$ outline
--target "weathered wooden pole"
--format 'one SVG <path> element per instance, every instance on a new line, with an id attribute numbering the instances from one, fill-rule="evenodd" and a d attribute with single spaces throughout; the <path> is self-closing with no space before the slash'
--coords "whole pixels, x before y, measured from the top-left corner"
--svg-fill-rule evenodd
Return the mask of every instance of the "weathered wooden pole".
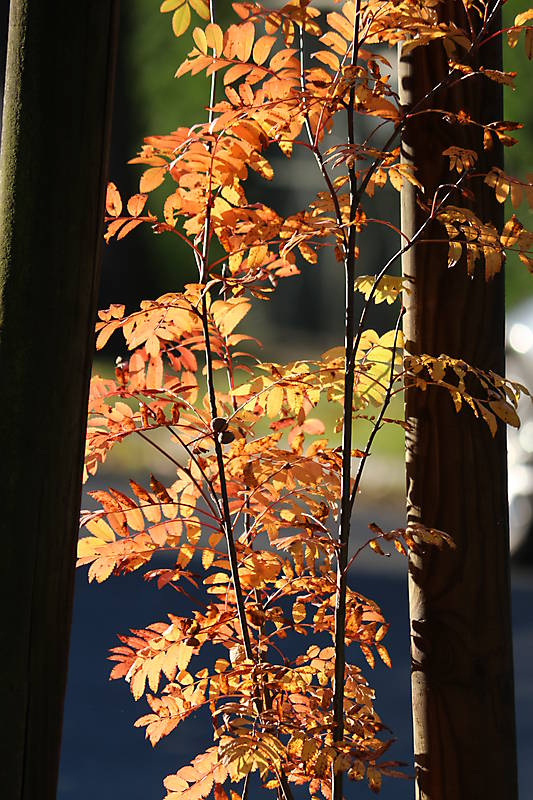
<path id="1" fill-rule="evenodd" d="M 114 0 L 74 3 L 69 0 L 11 0 L 0 165 L 0 574 L 2 625 L 0 669 L 3 723 L 0 727 L 0 787 L 5 800 L 54 800 L 56 789 L 73 594 L 73 582 L 88 386 L 92 357 L 95 308 L 99 275 L 100 246 L 108 156 L 119 3 Z"/>
<path id="2" fill-rule="evenodd" d="M 413 389 L 406 390 L 406 416 L 412 428 L 407 435 L 408 520 L 449 532 L 456 542 L 457 550 L 430 548 L 426 554 L 410 558 L 409 583 L 412 651 L 412 693 L 416 781 L 415 796 L 421 800 L 514 800 L 517 796 L 512 643 L 510 605 L 506 441 L 502 424 L 493 440 L 487 428 L 466 409 L 457 414 L 447 392 L 436 387 L 425 392 Z M 402 260 L 411 293 L 406 295 L 405 344 L 409 353 L 450 354 L 480 368 L 504 373 L 504 274 L 485 282 L 481 264 L 471 280 L 462 261 L 449 270 L 447 263 L 447 245 L 432 242 L 415 246 Z M 403 159 L 413 165 L 429 199 L 439 184 L 449 182 L 448 160 L 440 154 L 453 143 L 480 153 L 479 172 L 502 164 L 501 148 L 494 143 L 492 150 L 483 153 L 481 131 L 432 113 L 415 117 L 408 123 L 402 143 Z M 474 78 L 433 96 L 426 106 L 456 112 L 463 110 L 475 120 L 486 122 L 503 119 L 501 86 L 483 78 Z M 442 45 L 421 46 L 398 61 L 401 103 L 409 109 L 449 72 Z M 474 205 L 480 218 L 501 228 L 503 210 L 481 178 L 476 185 Z M 407 185 L 402 191 L 402 230 L 412 237 L 428 215 L 417 205 L 415 189 Z M 501 42 L 496 38 L 477 52 L 485 67 L 501 70 Z M 463 3 L 448 0 L 439 7 L 442 20 L 462 23 Z M 424 238 L 442 239 L 445 232 L 436 223 Z M 449 201 L 464 207 L 464 199 L 456 195 Z M 497 13 L 491 25 L 497 31 L 501 23 Z"/>

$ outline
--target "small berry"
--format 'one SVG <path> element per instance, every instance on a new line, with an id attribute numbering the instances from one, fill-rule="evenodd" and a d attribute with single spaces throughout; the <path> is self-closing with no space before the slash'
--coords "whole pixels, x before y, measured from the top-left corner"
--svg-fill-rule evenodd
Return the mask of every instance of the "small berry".
<path id="1" fill-rule="evenodd" d="M 227 419 L 223 417 L 216 417 L 211 420 L 210 426 L 214 433 L 221 433 L 226 430 L 228 423 Z"/>

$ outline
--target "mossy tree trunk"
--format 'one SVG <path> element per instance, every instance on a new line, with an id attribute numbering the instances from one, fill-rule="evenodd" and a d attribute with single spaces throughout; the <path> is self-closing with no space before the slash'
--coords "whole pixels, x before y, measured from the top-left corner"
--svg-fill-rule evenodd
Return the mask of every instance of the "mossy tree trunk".
<path id="1" fill-rule="evenodd" d="M 63 704 L 66 681 L 88 387 L 93 347 L 93 331 L 97 293 L 115 61 L 118 3 L 114 0 L 74 3 L 63 0 L 11 0 L 0 169 L 0 483 L 2 632 L 0 677 L 3 693 L 3 720 L 0 731 L 2 797 L 8 800 L 52 800 L 56 795 Z"/>

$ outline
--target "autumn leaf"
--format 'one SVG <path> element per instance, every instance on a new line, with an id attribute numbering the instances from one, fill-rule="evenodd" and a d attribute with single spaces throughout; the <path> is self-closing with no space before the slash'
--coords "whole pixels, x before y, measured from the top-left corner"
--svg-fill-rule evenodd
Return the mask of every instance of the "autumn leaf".
<path id="1" fill-rule="evenodd" d="M 147 198 L 147 194 L 136 194 L 131 197 L 128 201 L 127 206 L 128 211 L 131 216 L 136 217 L 140 215 L 146 203 Z"/>
<path id="2" fill-rule="evenodd" d="M 172 19 L 172 28 L 176 37 L 179 37 L 185 33 L 189 26 L 191 19 L 191 14 L 188 2 L 184 2 L 178 6 L 174 12 Z"/>
<path id="3" fill-rule="evenodd" d="M 502 400 L 498 400 L 494 401 L 490 401 L 489 404 L 490 409 L 502 420 L 506 423 L 516 428 L 520 428 L 520 420 L 514 407 L 507 402 Z"/>
<path id="4" fill-rule="evenodd" d="M 105 542 L 113 542 L 115 539 L 115 533 L 105 520 L 100 518 L 91 520 L 85 523 L 85 526 L 90 533 L 96 538 Z"/>
<path id="5" fill-rule="evenodd" d="M 144 172 L 140 180 L 140 193 L 149 193 L 159 186 L 163 181 L 167 172 L 167 167 L 153 167 Z"/>
<path id="6" fill-rule="evenodd" d="M 109 215 L 113 217 L 119 217 L 122 210 L 122 202 L 120 194 L 117 189 L 116 185 L 113 183 L 109 183 L 107 187 L 106 200 L 106 210 Z"/>

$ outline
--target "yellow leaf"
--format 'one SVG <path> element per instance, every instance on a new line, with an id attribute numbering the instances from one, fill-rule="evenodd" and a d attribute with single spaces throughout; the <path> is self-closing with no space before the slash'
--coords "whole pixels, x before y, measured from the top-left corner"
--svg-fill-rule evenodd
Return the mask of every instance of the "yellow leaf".
<path id="1" fill-rule="evenodd" d="M 391 167 L 388 174 L 390 182 L 394 188 L 398 191 L 402 190 L 403 182 L 403 178 L 401 174 L 396 167 Z"/>
<path id="2" fill-rule="evenodd" d="M 181 6 L 187 1 L 185 0 L 164 0 L 160 7 L 160 13 L 164 13 L 172 11 Z"/>
<path id="3" fill-rule="evenodd" d="M 258 245 L 250 248 L 248 256 L 248 267 L 250 270 L 254 270 L 263 266 L 268 254 L 268 247 L 265 245 Z"/>
<path id="4" fill-rule="evenodd" d="M 147 674 L 149 686 L 152 692 L 157 692 L 158 689 L 162 664 L 166 654 L 162 652 L 157 654 L 150 662 L 147 670 Z"/>
<path id="5" fill-rule="evenodd" d="M 374 290 L 373 295 L 373 299 L 376 305 L 385 301 L 391 305 L 401 294 L 402 290 L 408 291 L 404 286 L 405 278 L 394 276 L 385 276 L 378 281 L 376 289 L 374 287 L 376 280 L 375 276 L 362 275 L 357 277 L 354 283 L 354 289 L 362 293 L 367 301 Z"/>
<path id="6" fill-rule="evenodd" d="M 209 20 L 210 18 L 209 8 L 207 0 L 188 0 L 189 4 L 198 15 L 205 20 Z"/>
<path id="7" fill-rule="evenodd" d="M 144 530 L 144 519 L 141 511 L 137 508 L 133 508 L 129 509 L 125 509 L 123 513 L 124 513 L 127 523 L 129 527 L 136 531 L 140 531 Z"/>
<path id="8" fill-rule="evenodd" d="M 294 622 L 298 624 L 302 622 L 306 617 L 306 608 L 304 604 L 298 602 L 293 605 L 292 614 Z"/>
<path id="9" fill-rule="evenodd" d="M 533 19 L 533 8 L 531 8 L 526 11 L 519 14 L 515 17 L 514 24 L 516 26 L 521 26 L 531 19 Z"/>
<path id="10" fill-rule="evenodd" d="M 209 47 L 214 50 L 216 55 L 220 55 L 222 53 L 223 45 L 223 33 L 221 29 L 217 24 L 209 23 L 205 29 L 205 34 L 208 46 Z"/>
<path id="11" fill-rule="evenodd" d="M 93 519 L 85 524 L 85 528 L 99 540 L 107 542 L 113 542 L 116 538 L 115 533 L 105 520 L 101 519 Z"/>
<path id="12" fill-rule="evenodd" d="M 498 400 L 496 401 L 490 401 L 489 405 L 493 412 L 502 420 L 506 423 L 516 428 L 520 428 L 520 420 L 513 406 L 503 400 Z"/>
<path id="13" fill-rule="evenodd" d="M 191 659 L 193 652 L 194 648 L 187 645 L 181 642 L 178 646 L 177 658 L 176 662 L 179 669 L 181 671 L 186 669 Z"/>
<path id="14" fill-rule="evenodd" d="M 215 301 L 212 305 L 210 310 L 217 326 L 223 336 L 228 336 L 250 310 L 251 304 L 249 301 L 243 298 L 233 298 L 227 301 Z"/>
<path id="15" fill-rule="evenodd" d="M 94 555 L 102 546 L 102 539 L 90 536 L 88 537 L 84 537 L 78 540 L 77 553 L 77 558 L 82 558 Z"/>
<path id="16" fill-rule="evenodd" d="M 191 19 L 191 12 L 188 4 L 184 4 L 177 8 L 172 19 L 172 26 L 175 36 L 178 37 L 182 35 L 188 29 Z"/>
<path id="17" fill-rule="evenodd" d="M 193 31 L 193 40 L 197 47 L 200 52 L 205 55 L 207 54 L 208 46 L 206 35 L 203 29 L 199 27 L 195 27 Z"/>
<path id="18" fill-rule="evenodd" d="M 194 554 L 195 550 L 194 546 L 189 544 L 184 544 L 180 547 L 180 551 L 177 560 L 177 566 L 183 568 L 188 565 L 192 558 Z"/>
<path id="19" fill-rule="evenodd" d="M 382 335 L 379 340 L 379 346 L 386 348 L 393 348 L 396 340 L 396 349 L 401 350 L 404 344 L 403 339 L 403 335 L 402 331 L 397 331 L 391 330 Z"/>
<path id="20" fill-rule="evenodd" d="M 133 696 L 136 701 L 141 697 L 144 692 L 145 688 L 146 680 L 146 673 L 144 669 L 139 669 L 141 670 L 137 671 L 131 680 L 130 686 Z"/>
<path id="21" fill-rule="evenodd" d="M 268 419 L 273 419 L 279 415 L 282 405 L 284 393 L 283 388 L 278 385 L 274 385 L 268 394 L 266 408 Z"/>

